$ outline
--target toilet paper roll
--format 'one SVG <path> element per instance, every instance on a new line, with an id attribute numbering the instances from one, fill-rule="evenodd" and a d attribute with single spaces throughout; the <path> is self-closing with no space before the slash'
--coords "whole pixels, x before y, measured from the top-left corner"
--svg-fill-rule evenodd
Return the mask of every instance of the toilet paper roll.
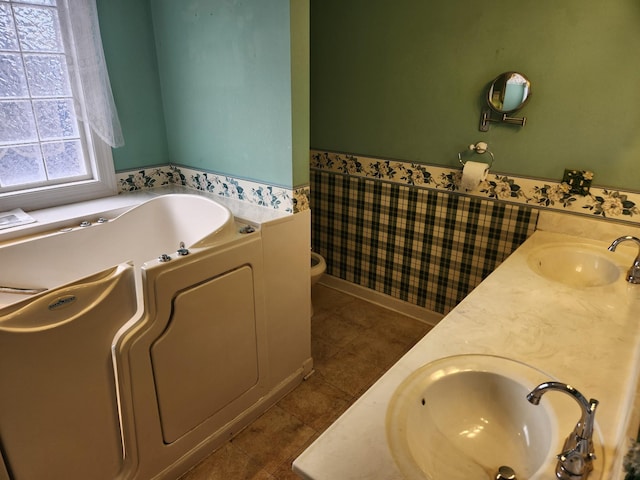
<path id="1" fill-rule="evenodd" d="M 464 165 L 462 174 L 461 185 L 460 183 L 461 190 L 468 191 L 476 189 L 480 183 L 486 179 L 489 171 L 489 165 L 485 163 L 479 162 L 467 161 Z"/>

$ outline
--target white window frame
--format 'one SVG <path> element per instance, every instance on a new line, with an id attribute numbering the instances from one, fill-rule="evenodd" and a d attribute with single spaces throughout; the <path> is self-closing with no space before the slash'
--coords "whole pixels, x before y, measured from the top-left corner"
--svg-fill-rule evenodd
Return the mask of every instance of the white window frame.
<path id="1" fill-rule="evenodd" d="M 52 207 L 114 195 L 118 192 L 111 148 L 95 135 L 91 135 L 91 141 L 86 143 L 93 143 L 91 158 L 89 162 L 93 170 L 93 178 L 91 179 L 48 186 L 17 190 L 0 194 L 0 211 L 4 211 L 19 208 L 28 211 Z"/>
<path id="2" fill-rule="evenodd" d="M 52 207 L 88 200 L 100 198 L 117 194 L 117 183 L 111 147 L 98 136 L 92 130 L 81 118 L 88 118 L 84 112 L 78 116 L 78 127 L 82 130 L 84 139 L 82 143 L 86 146 L 84 155 L 88 155 L 88 166 L 91 178 L 87 179 L 59 183 L 51 185 L 24 188 L 0 193 L 0 211 L 4 211 L 19 208 L 28 211 Z M 75 78 L 70 78 L 73 97 L 83 111 L 85 108 L 85 101 L 80 82 L 76 73 Z M 69 51 L 65 45 L 65 54 L 76 57 L 75 48 Z M 59 14 L 63 13 L 58 10 Z"/>

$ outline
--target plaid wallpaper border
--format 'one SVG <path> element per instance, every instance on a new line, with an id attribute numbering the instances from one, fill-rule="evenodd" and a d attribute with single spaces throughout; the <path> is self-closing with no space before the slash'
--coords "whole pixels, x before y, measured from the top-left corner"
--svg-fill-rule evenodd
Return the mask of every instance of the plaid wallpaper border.
<path id="1" fill-rule="evenodd" d="M 205 191 L 225 197 L 247 202 L 257 206 L 275 209 L 290 213 L 297 213 L 309 209 L 309 186 L 289 189 L 208 172 L 200 171 L 172 165 L 120 172 L 116 174 L 119 192 L 126 192 L 140 190 L 169 185 L 182 185 L 196 190 Z"/>
<path id="2" fill-rule="evenodd" d="M 586 196 L 583 189 L 564 182 L 511 176 L 490 172 L 487 178 L 475 190 L 465 193 L 482 198 L 499 200 L 542 208 L 547 208 L 560 211 L 593 216 L 640 225 L 640 193 L 592 186 Z M 463 169 L 376 158 L 340 153 L 312 150 L 309 155 L 311 168 L 319 169 L 368 178 L 374 178 L 404 185 L 412 185 L 441 191 L 458 192 Z M 569 173 L 591 184 L 594 173 L 576 170 Z M 465 160 L 488 162 L 488 157 L 465 151 Z"/>
<path id="3" fill-rule="evenodd" d="M 312 242 L 314 250 L 326 258 L 328 274 L 439 313 L 447 313 L 487 276 L 535 230 L 537 210 L 529 207 L 403 185 L 367 178 L 311 169 Z"/>

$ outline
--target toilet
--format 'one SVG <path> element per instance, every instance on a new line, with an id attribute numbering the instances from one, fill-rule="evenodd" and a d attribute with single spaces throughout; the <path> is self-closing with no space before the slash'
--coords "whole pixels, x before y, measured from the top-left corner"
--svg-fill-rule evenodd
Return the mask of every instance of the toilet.
<path id="1" fill-rule="evenodd" d="M 315 285 L 323 275 L 326 269 L 326 263 L 324 258 L 320 255 L 314 252 L 311 252 L 311 286 Z M 311 317 L 314 313 L 313 308 L 313 304 L 311 304 Z"/>

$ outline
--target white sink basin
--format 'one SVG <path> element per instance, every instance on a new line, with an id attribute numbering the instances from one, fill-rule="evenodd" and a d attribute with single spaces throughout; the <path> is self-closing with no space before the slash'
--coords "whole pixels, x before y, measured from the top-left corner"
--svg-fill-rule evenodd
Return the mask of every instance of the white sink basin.
<path id="1" fill-rule="evenodd" d="M 459 355 L 435 361 L 424 366 L 413 373 L 396 390 L 387 409 L 386 426 L 388 443 L 396 464 L 407 479 L 451 480 L 494 479 L 500 467 L 509 466 L 520 479 L 553 478 L 556 461 L 555 455 L 561 451 L 563 441 L 580 417 L 580 410 L 572 399 L 556 393 L 546 394 L 537 407 L 529 403 L 525 396 L 538 384 L 551 379 L 547 374 L 524 364 L 501 357 L 486 355 Z M 598 473 L 592 472 L 592 478 L 598 478 Z"/>
<path id="2" fill-rule="evenodd" d="M 570 286 L 579 288 L 601 286 L 609 284 L 617 280 L 621 274 L 620 268 L 609 258 L 613 254 L 604 249 L 600 249 L 594 246 L 578 244 L 568 244 L 566 245 L 550 245 L 538 248 L 531 253 L 528 258 L 529 267 L 535 272 L 544 277 Z"/>

